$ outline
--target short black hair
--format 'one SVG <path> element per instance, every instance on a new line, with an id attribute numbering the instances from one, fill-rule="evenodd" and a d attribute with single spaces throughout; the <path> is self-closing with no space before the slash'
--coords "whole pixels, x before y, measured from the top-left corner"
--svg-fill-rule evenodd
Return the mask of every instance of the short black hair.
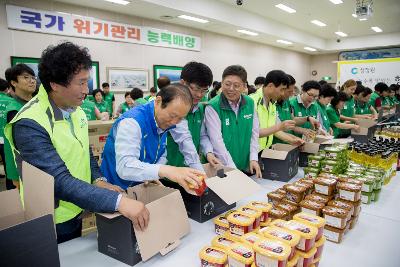
<path id="1" fill-rule="evenodd" d="M 170 79 L 166 76 L 162 76 L 158 78 L 157 81 L 157 87 L 160 89 L 170 84 L 171 83 Z"/>
<path id="2" fill-rule="evenodd" d="M 336 107 L 336 105 L 341 101 L 346 102 L 349 98 L 346 93 L 345 93 L 341 91 L 331 100 L 331 107 L 332 105 L 335 109 Z"/>
<path id="3" fill-rule="evenodd" d="M 216 85 L 216 84 L 220 83 L 217 81 L 213 81 L 212 85 L 213 89 Z"/>
<path id="4" fill-rule="evenodd" d="M 296 84 L 296 80 L 295 79 L 292 75 L 288 74 L 287 74 L 289 81 L 288 86 L 295 85 Z"/>
<path id="5" fill-rule="evenodd" d="M 209 99 L 210 99 L 214 98 L 217 94 L 218 90 L 220 89 L 222 85 L 221 82 L 217 82 L 214 86 L 214 88 L 210 91 L 209 95 Z"/>
<path id="6" fill-rule="evenodd" d="M 302 85 L 302 90 L 303 92 L 307 92 L 312 89 L 315 89 L 319 91 L 321 90 L 321 86 L 317 81 L 311 80 L 306 82 Z"/>
<path id="7" fill-rule="evenodd" d="M 390 90 L 395 92 L 399 89 L 399 85 L 395 84 L 391 84 L 389 87 Z"/>
<path id="8" fill-rule="evenodd" d="M 39 70 L 39 77 L 43 85 L 47 92 L 53 91 L 50 84 L 52 82 L 65 86 L 68 86 L 74 76 L 82 70 L 90 70 L 92 67 L 92 61 L 87 48 L 79 46 L 70 42 L 63 42 L 56 46 L 51 45 L 46 48 L 43 52 L 40 59 L 38 68 Z"/>
<path id="9" fill-rule="evenodd" d="M 322 84 L 320 92 L 319 97 L 335 97 L 337 94 L 338 93 L 335 88 L 334 88 L 330 85 L 327 83 L 323 85 Z"/>
<path id="10" fill-rule="evenodd" d="M 241 79 L 243 83 L 246 83 L 247 79 L 247 73 L 244 67 L 243 67 L 239 65 L 231 65 L 224 69 L 222 76 L 222 79 L 224 79 L 228 76 L 232 75 L 237 76 Z"/>
<path id="11" fill-rule="evenodd" d="M 181 74 L 180 78 L 189 84 L 192 83 L 196 84 L 201 87 L 209 87 L 212 83 L 213 79 L 213 75 L 211 70 L 208 66 L 204 64 L 199 62 L 191 61 L 184 66 L 181 72 Z"/>
<path id="12" fill-rule="evenodd" d="M 364 92 L 365 88 L 363 85 L 359 84 L 358 83 L 356 89 L 354 93 L 355 95 L 359 95 L 360 93 Z"/>
<path id="13" fill-rule="evenodd" d="M 103 83 L 102 84 L 102 88 L 109 87 L 110 87 L 109 83 L 105 82 Z"/>
<path id="14" fill-rule="evenodd" d="M 35 76 L 35 74 L 33 70 L 28 66 L 25 64 L 19 63 L 21 64 L 16 64 L 15 66 L 8 68 L 5 72 L 5 77 L 7 81 L 13 90 L 15 91 L 15 89 L 11 82 L 12 81 L 18 82 L 18 76 L 22 75 L 23 73 L 27 73 L 32 76 Z"/>
<path id="15" fill-rule="evenodd" d="M 273 83 L 275 87 L 280 87 L 278 86 L 283 85 L 288 86 L 290 82 L 289 78 L 287 74 L 281 70 L 273 70 L 269 72 L 268 72 L 266 76 L 264 84 L 265 86 L 269 84 L 269 83 Z"/>
<path id="16" fill-rule="evenodd" d="M 191 106 L 193 105 L 193 100 L 188 86 L 178 83 L 174 83 L 162 88 L 158 93 L 157 96 L 160 96 L 162 99 L 162 108 L 168 107 L 166 106 L 175 99 L 179 99 L 188 104 Z"/>
<path id="17" fill-rule="evenodd" d="M 130 95 L 133 100 L 136 100 L 140 98 L 143 98 L 143 94 L 144 95 L 142 90 L 136 87 L 134 88 L 130 91 Z"/>
<path id="18" fill-rule="evenodd" d="M 318 83 L 322 86 L 322 85 L 327 84 L 328 84 L 328 82 L 324 80 L 320 80 Z"/>
<path id="19" fill-rule="evenodd" d="M 257 90 L 255 87 L 256 86 L 250 85 L 248 87 L 248 95 L 255 93 Z"/>
<path id="20" fill-rule="evenodd" d="M 1 78 L 0 79 L 0 91 L 2 92 L 6 91 L 9 87 L 9 83 L 5 80 Z"/>
<path id="21" fill-rule="evenodd" d="M 130 92 L 125 92 L 124 97 L 125 99 L 129 94 L 130 96 Z"/>
<path id="22" fill-rule="evenodd" d="M 376 84 L 374 88 L 375 90 L 376 91 L 380 93 L 383 93 L 385 91 L 390 91 L 390 90 L 387 84 L 382 82 L 380 82 Z"/>
<path id="23" fill-rule="evenodd" d="M 151 87 L 150 89 L 150 93 L 156 93 L 157 92 L 155 87 Z"/>
<path id="24" fill-rule="evenodd" d="M 99 91 L 104 99 L 105 94 L 104 93 L 101 89 L 94 89 L 92 92 L 92 96 L 95 97 L 98 92 L 99 94 Z"/>
<path id="25" fill-rule="evenodd" d="M 365 97 L 371 94 L 373 93 L 371 92 L 373 92 L 371 88 L 365 87 L 364 88 L 364 89 L 362 93 L 362 96 Z"/>
<path id="26" fill-rule="evenodd" d="M 265 77 L 261 76 L 260 76 L 256 78 L 254 82 L 254 84 L 255 86 L 260 85 L 264 85 L 265 83 Z"/>

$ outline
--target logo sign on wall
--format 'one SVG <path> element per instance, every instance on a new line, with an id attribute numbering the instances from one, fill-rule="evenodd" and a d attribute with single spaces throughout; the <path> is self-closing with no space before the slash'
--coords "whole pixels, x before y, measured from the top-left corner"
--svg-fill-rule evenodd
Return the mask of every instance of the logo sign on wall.
<path id="1" fill-rule="evenodd" d="M 201 45 L 201 41 L 200 37 L 177 33 L 159 29 L 125 24 L 107 21 L 90 17 L 86 17 L 62 12 L 55 12 L 45 11 L 22 7 L 11 5 L 6 5 L 8 28 L 13 29 L 60 35 L 87 38 L 125 42 L 146 45 L 189 50 L 200 51 Z"/>
<path id="2" fill-rule="evenodd" d="M 384 59 L 361 60 L 345 61 L 338 61 L 338 85 L 342 85 L 346 80 L 353 79 L 357 81 L 361 81 L 363 85 L 369 87 L 373 89 L 375 85 L 380 82 L 384 82 L 388 85 L 393 84 L 400 84 L 400 58 L 388 58 Z"/>

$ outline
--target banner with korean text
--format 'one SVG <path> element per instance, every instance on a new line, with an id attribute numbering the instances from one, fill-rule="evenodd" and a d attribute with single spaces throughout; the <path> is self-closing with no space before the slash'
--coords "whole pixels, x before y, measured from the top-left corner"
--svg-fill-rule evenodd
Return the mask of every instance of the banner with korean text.
<path id="1" fill-rule="evenodd" d="M 8 28 L 13 29 L 51 34 L 115 41 L 132 43 L 146 45 L 189 50 L 200 51 L 201 45 L 201 38 L 196 36 L 187 35 L 149 27 L 137 26 L 107 21 L 90 17 L 86 17 L 62 12 L 57 12 L 45 11 L 22 7 L 11 5 L 6 5 Z"/>

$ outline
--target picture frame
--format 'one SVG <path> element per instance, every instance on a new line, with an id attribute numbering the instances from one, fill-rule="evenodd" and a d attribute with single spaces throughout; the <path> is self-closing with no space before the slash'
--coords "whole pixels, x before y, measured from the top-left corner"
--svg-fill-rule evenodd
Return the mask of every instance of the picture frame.
<path id="1" fill-rule="evenodd" d="M 183 68 L 183 67 L 178 66 L 158 65 L 153 65 L 153 76 L 154 86 L 158 92 L 159 89 L 157 85 L 157 79 L 162 76 L 167 76 L 171 81 L 171 83 L 180 81 L 180 75 Z"/>
<path id="2" fill-rule="evenodd" d="M 29 57 L 22 57 L 10 56 L 11 66 L 14 66 L 21 63 L 28 65 L 34 72 L 36 77 L 38 77 L 38 72 L 39 58 Z M 92 61 L 91 78 L 88 82 L 89 91 L 89 95 L 95 89 L 101 88 L 100 87 L 99 62 L 97 61 Z M 39 86 L 41 82 L 40 83 L 39 77 L 37 81 L 38 86 Z"/>
<path id="3" fill-rule="evenodd" d="M 106 67 L 107 76 L 107 80 L 110 85 L 110 91 L 115 92 L 126 92 L 130 91 L 135 87 L 139 88 L 144 92 L 149 92 L 149 74 L 148 70 L 144 69 L 137 68 L 115 67 Z"/>

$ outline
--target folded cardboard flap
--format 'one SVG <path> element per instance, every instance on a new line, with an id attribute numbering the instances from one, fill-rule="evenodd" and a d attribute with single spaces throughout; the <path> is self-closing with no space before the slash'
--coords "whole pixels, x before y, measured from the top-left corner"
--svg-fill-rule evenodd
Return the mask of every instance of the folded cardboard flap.
<path id="1" fill-rule="evenodd" d="M 220 176 L 217 174 L 222 172 L 220 171 L 223 170 L 224 174 L 229 171 L 235 170 L 232 168 L 225 166 L 222 165 L 217 168 L 212 167 L 212 165 L 210 164 L 204 164 L 203 167 L 206 173 L 207 177 L 208 178 L 216 176 Z"/>
<path id="2" fill-rule="evenodd" d="M 300 147 L 300 149 L 302 152 L 314 154 L 318 153 L 319 149 L 321 143 L 304 143 L 306 144 L 302 144 L 304 145 Z"/>
<path id="3" fill-rule="evenodd" d="M 107 121 L 95 120 L 93 121 L 89 121 L 88 124 L 88 128 L 89 134 L 90 136 L 95 135 L 101 135 L 108 134 L 114 122 L 114 120 Z"/>
<path id="4" fill-rule="evenodd" d="M 263 158 L 267 158 L 271 159 L 282 160 L 286 159 L 286 158 L 290 151 L 298 147 L 286 144 L 275 144 L 273 145 L 272 145 L 271 149 L 264 149 L 261 156 Z"/>
<path id="5" fill-rule="evenodd" d="M 7 190 L 0 193 L 0 230 L 5 229 L 9 227 L 20 223 L 25 221 L 25 216 L 20 198 L 19 193 L 17 189 Z"/>
<path id="6" fill-rule="evenodd" d="M 376 125 L 376 121 L 371 119 L 359 119 L 357 124 L 361 127 L 363 127 L 368 128 L 373 126 Z"/>

